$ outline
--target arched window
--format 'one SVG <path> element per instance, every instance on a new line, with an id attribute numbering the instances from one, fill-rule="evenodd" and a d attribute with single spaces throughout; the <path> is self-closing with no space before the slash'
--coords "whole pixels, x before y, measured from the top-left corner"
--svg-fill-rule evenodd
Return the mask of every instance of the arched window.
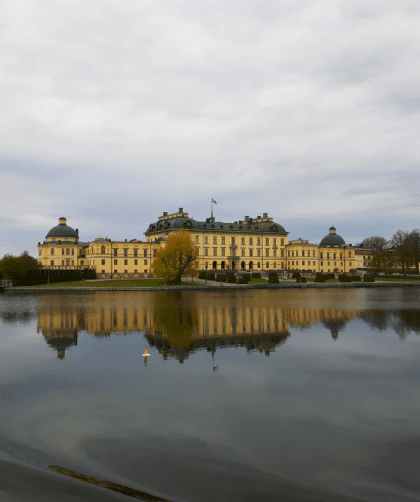
<path id="1" fill-rule="evenodd" d="M 105 245 L 101 246 L 101 254 L 105 254 L 105 246 L 103 246 Z"/>

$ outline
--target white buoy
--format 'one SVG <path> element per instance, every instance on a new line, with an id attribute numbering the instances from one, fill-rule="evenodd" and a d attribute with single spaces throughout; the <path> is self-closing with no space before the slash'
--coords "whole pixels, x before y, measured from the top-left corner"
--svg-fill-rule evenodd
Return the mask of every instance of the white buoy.
<path id="1" fill-rule="evenodd" d="M 150 355 L 147 348 L 145 348 L 144 351 L 145 352 L 141 355 L 144 357 L 149 357 Z"/>

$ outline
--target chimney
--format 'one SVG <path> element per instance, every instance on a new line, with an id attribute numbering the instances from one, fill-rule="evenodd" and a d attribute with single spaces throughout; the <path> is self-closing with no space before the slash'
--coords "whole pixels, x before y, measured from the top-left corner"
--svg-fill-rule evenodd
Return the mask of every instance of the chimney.
<path id="1" fill-rule="evenodd" d="M 268 217 L 268 213 L 263 213 L 263 218 L 267 218 Z"/>
<path id="2" fill-rule="evenodd" d="M 75 229 L 75 231 L 78 237 L 79 237 L 79 233 L 78 229 Z"/>
<path id="3" fill-rule="evenodd" d="M 179 208 L 179 212 L 182 213 L 183 213 L 183 208 Z"/>
<path id="4" fill-rule="evenodd" d="M 163 216 L 167 216 L 168 213 L 167 212 L 163 212 Z"/>

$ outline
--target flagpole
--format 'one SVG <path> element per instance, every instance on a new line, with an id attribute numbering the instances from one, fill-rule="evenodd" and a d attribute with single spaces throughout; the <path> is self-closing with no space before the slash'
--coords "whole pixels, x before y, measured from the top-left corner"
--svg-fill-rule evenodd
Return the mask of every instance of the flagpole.
<path id="1" fill-rule="evenodd" d="M 213 200 L 212 198 L 211 205 L 211 216 L 213 219 Z"/>

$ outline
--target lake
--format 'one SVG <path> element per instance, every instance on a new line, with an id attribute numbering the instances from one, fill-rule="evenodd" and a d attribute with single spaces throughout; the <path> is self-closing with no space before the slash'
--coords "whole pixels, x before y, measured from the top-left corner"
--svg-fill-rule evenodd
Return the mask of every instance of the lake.
<path id="1" fill-rule="evenodd" d="M 5 293 L 0 296 L 0 458 L 30 468 L 34 476 L 50 471 L 53 480 L 70 478 L 52 472 L 50 465 L 134 489 L 131 495 L 143 500 L 167 500 L 175 502 L 325 500 L 402 501 L 420 500 L 420 287 L 360 289 L 203 291 L 159 292 Z M 127 496 L 107 491 L 110 500 L 130 500 Z M 142 357 L 146 347 L 151 357 Z"/>

